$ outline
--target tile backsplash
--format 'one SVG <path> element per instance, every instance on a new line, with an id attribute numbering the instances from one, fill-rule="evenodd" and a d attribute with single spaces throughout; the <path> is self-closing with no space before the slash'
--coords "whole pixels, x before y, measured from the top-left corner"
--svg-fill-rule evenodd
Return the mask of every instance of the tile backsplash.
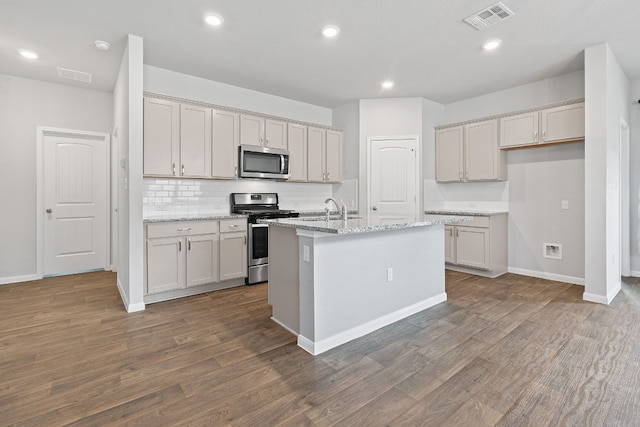
<path id="1" fill-rule="evenodd" d="M 334 186 L 342 186 L 343 184 L 326 184 L 278 182 L 266 180 L 213 180 L 144 178 L 143 183 L 143 216 L 149 216 L 159 212 L 188 213 L 230 213 L 230 194 L 234 192 L 276 192 L 279 196 L 280 207 L 284 209 L 291 209 L 301 211 L 324 210 L 324 199 L 333 196 Z"/>

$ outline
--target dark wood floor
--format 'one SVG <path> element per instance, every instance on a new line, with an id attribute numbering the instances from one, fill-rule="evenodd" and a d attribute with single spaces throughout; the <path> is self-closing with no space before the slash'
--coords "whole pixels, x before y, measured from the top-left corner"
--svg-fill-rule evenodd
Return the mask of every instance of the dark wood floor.
<path id="1" fill-rule="evenodd" d="M 610 306 L 582 302 L 583 287 L 508 274 L 493 280 L 448 271 L 447 282 L 448 301 L 314 358 L 296 346 L 294 337 L 271 321 L 266 285 L 237 288 L 148 306 L 145 312 L 128 314 L 123 310 L 112 273 L 94 273 L 0 286 L 0 425 L 52 426 L 57 425 L 249 425 L 256 426 L 289 425 L 347 426 L 356 425 L 500 426 L 640 426 L 640 284 L 636 278 L 628 281 Z"/>

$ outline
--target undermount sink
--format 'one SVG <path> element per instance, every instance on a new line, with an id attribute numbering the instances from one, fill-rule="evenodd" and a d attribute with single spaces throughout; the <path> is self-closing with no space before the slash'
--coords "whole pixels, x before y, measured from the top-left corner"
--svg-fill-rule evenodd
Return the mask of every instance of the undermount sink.
<path id="1" fill-rule="evenodd" d="M 325 221 L 326 223 L 327 217 L 324 215 L 320 216 L 316 216 L 302 217 L 295 218 L 302 221 L 306 221 L 310 222 L 314 221 L 318 222 L 319 221 Z M 342 216 L 338 215 L 330 215 L 328 220 L 342 220 Z M 361 219 L 364 217 L 358 216 L 348 216 L 347 220 L 354 219 Z"/>

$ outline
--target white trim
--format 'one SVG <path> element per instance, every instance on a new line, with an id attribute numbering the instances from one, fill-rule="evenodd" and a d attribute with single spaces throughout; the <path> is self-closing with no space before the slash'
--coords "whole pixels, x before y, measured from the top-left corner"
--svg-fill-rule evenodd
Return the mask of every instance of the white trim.
<path id="1" fill-rule="evenodd" d="M 128 313 L 131 313 L 145 310 L 145 306 L 144 302 L 139 303 L 135 304 L 131 304 L 125 292 L 119 279 L 117 279 L 117 287 L 121 296 L 125 308 Z"/>
<path id="2" fill-rule="evenodd" d="M 632 270 L 630 272 L 630 277 L 640 277 L 640 271 L 636 271 Z"/>
<path id="3" fill-rule="evenodd" d="M 417 313 L 447 300 L 447 293 L 442 293 L 398 310 L 367 322 L 329 337 L 315 342 L 302 335 L 298 335 L 298 345 L 306 351 L 315 356 L 336 347 L 372 332 L 376 330 Z"/>
<path id="4" fill-rule="evenodd" d="M 44 276 L 44 168 L 44 136 L 68 136 L 76 138 L 82 137 L 104 141 L 108 150 L 110 147 L 110 133 L 66 129 L 41 126 L 37 126 L 36 150 L 37 150 L 36 166 L 37 180 L 37 198 L 36 215 L 37 219 L 36 272 L 36 279 L 42 279 Z M 106 225 L 107 229 L 106 250 L 103 268 L 108 270 L 111 250 L 110 247 L 110 210 L 111 202 L 110 191 L 111 187 L 110 176 L 110 158 L 107 159 L 106 176 L 107 189 L 106 196 Z"/>
<path id="5" fill-rule="evenodd" d="M 0 277 L 0 285 L 15 283 L 37 280 L 40 278 L 35 274 L 31 274 L 29 275 L 16 276 L 8 277 Z"/>
<path id="6" fill-rule="evenodd" d="M 421 146 L 422 144 L 420 135 L 397 135 L 393 136 L 368 136 L 366 142 L 366 160 L 367 164 L 366 173 L 366 194 L 365 192 L 366 201 L 365 208 L 368 213 L 370 211 L 371 191 L 371 151 L 370 149 L 372 141 L 397 140 L 413 140 L 415 143 L 415 150 L 416 155 L 415 160 L 415 181 L 414 185 L 415 197 L 415 202 L 414 213 L 417 215 L 423 211 L 422 176 L 422 157 Z"/>
<path id="7" fill-rule="evenodd" d="M 620 116 L 619 139 L 619 161 L 620 165 L 619 170 L 620 190 L 620 243 L 621 259 L 620 266 L 621 276 L 629 276 L 631 267 L 630 219 L 630 156 L 630 128 L 627 122 Z"/>
<path id="8" fill-rule="evenodd" d="M 616 295 L 620 292 L 621 288 L 621 283 L 618 283 L 616 287 L 609 292 L 608 292 L 606 296 L 591 293 L 583 292 L 583 300 L 591 302 L 603 304 L 608 305 L 612 302 Z"/>
<path id="9" fill-rule="evenodd" d="M 511 267 L 508 267 L 508 272 L 511 273 L 533 277 L 551 280 L 561 282 L 585 286 L 585 279 L 577 277 L 563 275 L 552 273 L 523 269 Z"/>

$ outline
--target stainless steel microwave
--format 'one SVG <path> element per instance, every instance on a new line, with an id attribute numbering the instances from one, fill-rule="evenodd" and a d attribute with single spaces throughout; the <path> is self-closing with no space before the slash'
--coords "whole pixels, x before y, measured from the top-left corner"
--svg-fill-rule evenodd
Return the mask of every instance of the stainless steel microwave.
<path id="1" fill-rule="evenodd" d="M 239 147 L 239 164 L 240 177 L 245 178 L 256 178 L 285 180 L 289 178 L 289 152 L 283 149 L 279 149 L 245 145 Z"/>

